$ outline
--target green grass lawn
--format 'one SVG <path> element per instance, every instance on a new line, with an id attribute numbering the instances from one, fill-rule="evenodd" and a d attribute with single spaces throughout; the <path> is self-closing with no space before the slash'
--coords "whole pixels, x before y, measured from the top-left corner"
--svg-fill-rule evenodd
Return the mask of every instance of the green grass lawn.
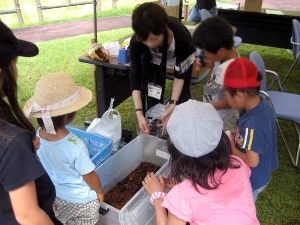
<path id="1" fill-rule="evenodd" d="M 55 40 L 44 43 L 37 43 L 40 49 L 40 53 L 37 57 L 31 58 L 19 58 L 18 64 L 19 72 L 19 99 L 22 106 L 32 96 L 35 85 L 40 76 L 50 73 L 57 72 L 66 72 L 72 75 L 78 85 L 86 86 L 94 92 L 93 66 L 88 64 L 78 62 L 77 58 L 90 48 L 91 35 L 93 34 Z M 259 196 L 257 203 L 257 210 L 259 219 L 263 225 L 300 224 L 300 170 L 292 166 L 281 139 L 278 134 L 279 157 L 280 169 L 276 171 L 273 175 L 272 181 L 266 191 Z M 273 48 L 246 44 L 242 44 L 239 50 L 242 56 L 248 56 L 250 51 L 255 50 L 261 54 L 265 61 L 267 68 L 278 72 L 282 78 L 292 63 L 293 57 L 284 49 Z M 117 107 L 122 116 L 122 125 L 124 129 L 130 130 L 136 133 L 136 129 L 135 114 L 131 97 Z M 99 42 L 103 42 L 116 40 L 131 33 L 131 28 L 127 28 L 117 30 L 102 32 L 98 34 Z M 96 117 L 95 103 L 94 99 L 88 106 L 79 111 L 74 124 L 82 124 L 86 120 L 91 120 Z M 297 67 L 286 82 L 284 91 L 300 94 L 300 85 L 299 67 Z M 281 121 L 285 128 L 284 132 L 288 134 L 288 140 L 293 150 L 297 148 L 297 137 L 294 133 L 292 123 L 285 121 Z M 193 99 L 202 100 L 203 88 L 203 83 L 192 87 Z M 167 90 L 170 90 L 172 83 L 168 81 L 168 86 Z M 273 89 L 277 89 L 276 85 Z"/>

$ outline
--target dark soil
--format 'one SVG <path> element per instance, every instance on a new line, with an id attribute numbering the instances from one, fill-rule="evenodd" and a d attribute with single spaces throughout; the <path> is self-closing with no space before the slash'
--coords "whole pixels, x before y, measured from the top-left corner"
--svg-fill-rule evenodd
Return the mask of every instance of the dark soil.
<path id="1" fill-rule="evenodd" d="M 124 179 L 121 181 L 114 187 L 105 194 L 105 199 L 104 201 L 108 204 L 120 210 L 142 187 L 142 182 L 143 180 L 146 176 L 148 172 L 156 172 L 159 168 L 159 167 L 155 165 L 150 163 L 142 162 L 139 166 Z"/>

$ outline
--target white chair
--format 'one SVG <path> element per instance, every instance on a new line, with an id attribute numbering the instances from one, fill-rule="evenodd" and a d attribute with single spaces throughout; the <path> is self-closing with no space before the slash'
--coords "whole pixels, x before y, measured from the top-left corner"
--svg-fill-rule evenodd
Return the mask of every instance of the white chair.
<path id="1" fill-rule="evenodd" d="M 299 162 L 300 148 L 300 132 L 298 127 L 300 123 L 300 95 L 292 94 L 283 92 L 283 89 L 278 75 L 275 71 L 266 70 L 264 62 L 258 52 L 252 51 L 249 56 L 250 60 L 254 62 L 262 76 L 261 93 L 270 103 L 273 110 L 276 122 L 282 138 L 291 160 L 293 165 L 297 167 Z M 293 121 L 297 134 L 299 138 L 299 142 L 298 149 L 296 154 L 296 158 L 294 159 L 293 155 L 286 140 L 279 122 L 279 119 L 284 119 L 288 120 Z M 270 91 L 270 90 L 275 80 L 277 80 L 281 91 Z M 266 86 L 267 86 L 266 81 L 267 81 L 266 76 L 267 74 L 271 74 L 274 76 L 269 87 L 267 89 Z"/>
<path id="2" fill-rule="evenodd" d="M 293 51 L 294 59 L 295 59 L 287 74 L 286 74 L 284 79 L 283 80 L 282 84 L 284 84 L 286 80 L 290 74 L 292 70 L 298 61 L 300 65 L 300 24 L 298 20 L 294 19 L 292 21 L 292 28 L 293 34 L 291 38 L 291 42 L 293 46 Z"/>

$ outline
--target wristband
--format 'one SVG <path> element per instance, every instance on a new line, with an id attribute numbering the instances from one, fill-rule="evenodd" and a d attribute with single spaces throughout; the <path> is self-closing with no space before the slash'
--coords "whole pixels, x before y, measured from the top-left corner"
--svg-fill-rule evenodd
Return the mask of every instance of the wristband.
<path id="1" fill-rule="evenodd" d="M 175 100 L 171 100 L 170 99 L 169 104 L 173 104 L 176 105 L 177 103 L 177 101 Z"/>
<path id="2" fill-rule="evenodd" d="M 141 111 L 142 111 L 144 110 L 140 108 L 135 110 L 136 112 Z"/>
<path id="3" fill-rule="evenodd" d="M 154 204 L 154 200 L 157 199 L 162 198 L 163 200 L 166 196 L 166 193 L 162 192 L 156 192 L 152 193 L 152 194 L 150 198 L 150 201 L 153 206 Z"/>

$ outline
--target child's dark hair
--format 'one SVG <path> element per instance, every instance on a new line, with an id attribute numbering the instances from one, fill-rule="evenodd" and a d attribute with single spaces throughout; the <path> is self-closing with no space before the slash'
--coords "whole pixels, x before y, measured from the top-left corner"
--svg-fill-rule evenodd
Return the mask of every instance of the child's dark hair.
<path id="1" fill-rule="evenodd" d="M 73 112 L 71 113 L 55 117 L 51 117 L 55 131 L 56 131 L 61 128 L 62 128 L 66 125 L 68 124 L 65 124 L 65 115 L 67 120 L 67 121 L 71 121 L 74 117 L 76 113 L 77 112 Z M 38 118 L 37 121 L 40 127 L 44 127 L 44 124 L 42 118 Z"/>
<path id="2" fill-rule="evenodd" d="M 238 161 L 231 157 L 231 147 L 229 139 L 226 134 L 223 132 L 219 143 L 215 150 L 206 155 L 196 158 L 184 155 L 179 151 L 176 148 L 169 140 L 168 145 L 168 149 L 171 156 L 170 162 L 171 166 L 171 172 L 170 176 L 180 180 L 182 176 L 187 179 L 191 180 L 195 189 L 199 192 L 197 185 L 205 189 L 210 190 L 216 189 L 221 183 L 221 177 L 226 173 L 228 168 L 238 168 L 242 165 Z M 220 171 L 220 174 L 216 175 L 216 171 Z"/>
<path id="3" fill-rule="evenodd" d="M 250 96 L 255 96 L 259 95 L 260 90 L 260 86 L 256 87 L 250 88 L 235 88 L 225 87 L 227 88 L 223 91 L 227 91 L 233 98 L 237 93 L 238 92 L 240 92 L 245 93 Z M 257 81 L 261 81 L 262 79 L 262 77 L 260 73 L 258 71 L 257 77 Z"/>
<path id="4" fill-rule="evenodd" d="M 233 46 L 234 42 L 233 38 L 234 38 L 233 30 L 230 24 L 224 19 L 220 17 L 216 16 L 209 18 L 201 23 L 197 29 L 195 31 L 193 35 L 193 42 L 196 47 L 207 50 L 209 52 L 215 54 L 217 53 L 219 49 L 224 48 L 228 50 L 230 50 Z"/>
<path id="5" fill-rule="evenodd" d="M 145 3 L 140 5 L 133 11 L 132 18 L 132 27 L 136 35 L 138 41 L 146 41 L 150 33 L 157 35 L 163 34 L 166 30 L 168 22 L 168 16 L 163 8 L 157 4 L 149 2 L 150 3 Z"/>

